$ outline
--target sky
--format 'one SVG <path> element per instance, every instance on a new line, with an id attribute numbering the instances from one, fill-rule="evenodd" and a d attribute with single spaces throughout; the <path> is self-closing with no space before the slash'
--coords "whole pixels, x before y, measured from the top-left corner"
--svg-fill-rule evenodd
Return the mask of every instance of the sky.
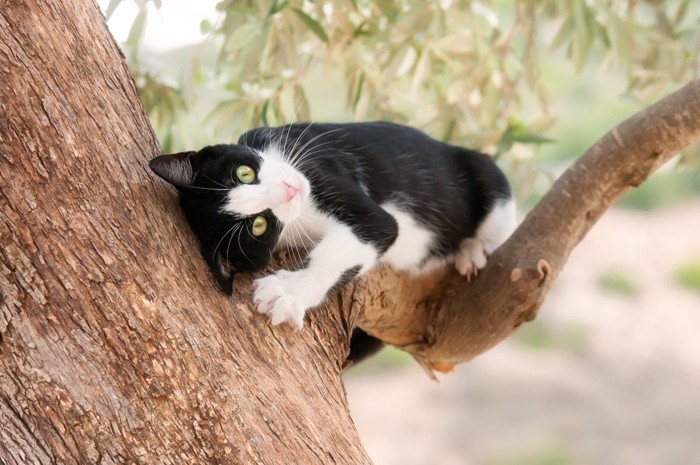
<path id="1" fill-rule="evenodd" d="M 201 33 L 199 26 L 204 19 L 214 22 L 218 15 L 215 9 L 218 0 L 166 0 L 160 9 L 155 8 L 152 2 L 148 2 L 148 22 L 142 45 L 154 51 L 165 51 L 187 45 L 201 42 L 205 35 Z M 135 0 L 122 0 L 108 21 L 110 30 L 118 42 L 124 42 L 139 10 Z M 111 0 L 98 0 L 99 5 L 104 13 Z"/>

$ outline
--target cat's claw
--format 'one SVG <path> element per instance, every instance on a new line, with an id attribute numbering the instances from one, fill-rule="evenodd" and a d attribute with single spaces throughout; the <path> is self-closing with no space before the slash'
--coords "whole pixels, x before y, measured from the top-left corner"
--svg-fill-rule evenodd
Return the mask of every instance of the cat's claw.
<path id="1" fill-rule="evenodd" d="M 272 325 L 277 325 L 281 323 L 286 322 L 297 329 L 302 329 L 306 308 L 293 294 L 289 288 L 291 284 L 288 279 L 282 279 L 276 275 L 271 275 L 254 281 L 254 294 L 253 299 L 257 311 L 269 316 Z"/>
<path id="2" fill-rule="evenodd" d="M 469 281 L 477 276 L 479 270 L 484 268 L 487 262 L 487 258 L 490 252 L 484 242 L 476 237 L 464 240 L 455 258 L 455 267 L 460 274 L 467 277 Z"/>

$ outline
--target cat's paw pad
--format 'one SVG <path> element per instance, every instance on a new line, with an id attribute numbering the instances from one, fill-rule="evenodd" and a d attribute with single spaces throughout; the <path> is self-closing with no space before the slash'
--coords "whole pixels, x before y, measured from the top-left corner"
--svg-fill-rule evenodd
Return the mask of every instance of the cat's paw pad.
<path id="1" fill-rule="evenodd" d="M 477 274 L 478 270 L 483 269 L 487 262 L 487 255 L 491 252 L 484 242 L 477 238 L 473 238 L 464 240 L 455 258 L 455 267 L 460 274 L 466 276 L 470 279 Z"/>
<path id="2" fill-rule="evenodd" d="M 276 275 L 272 275 L 256 280 L 253 285 L 254 291 L 253 300 L 258 312 L 268 315 L 272 324 L 277 325 L 284 322 L 288 323 L 297 329 L 302 329 L 306 307 L 288 290 L 290 284 Z"/>

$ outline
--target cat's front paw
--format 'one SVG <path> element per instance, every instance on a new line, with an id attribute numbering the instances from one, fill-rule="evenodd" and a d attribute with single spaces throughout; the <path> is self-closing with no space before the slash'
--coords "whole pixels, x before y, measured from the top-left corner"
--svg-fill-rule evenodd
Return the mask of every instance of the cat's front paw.
<path id="1" fill-rule="evenodd" d="M 255 280 L 253 284 L 254 293 L 253 300 L 258 312 L 268 315 L 272 324 L 277 325 L 284 322 L 288 323 L 297 329 L 302 329 L 306 306 L 294 295 L 293 288 L 293 284 L 289 276 L 292 273 L 282 270 L 276 274 Z"/>

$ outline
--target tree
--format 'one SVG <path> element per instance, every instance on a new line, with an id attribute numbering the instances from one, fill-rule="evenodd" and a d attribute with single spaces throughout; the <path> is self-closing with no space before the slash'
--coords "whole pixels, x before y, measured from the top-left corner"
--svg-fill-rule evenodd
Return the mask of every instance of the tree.
<path id="1" fill-rule="evenodd" d="M 215 291 L 204 262 L 193 251 L 197 248 L 171 193 L 147 171 L 147 161 L 160 151 L 126 66 L 95 5 L 73 0 L 33 3 L 7 2 L 0 13 L 0 241 L 0 460 L 6 464 L 69 463 L 369 463 L 348 413 L 341 378 L 351 328 L 356 324 L 411 353 L 428 368 L 445 370 L 493 345 L 530 317 L 572 249 L 621 191 L 644 180 L 651 171 L 700 135 L 700 81 L 695 81 L 608 133 L 565 174 L 471 285 L 451 275 L 430 277 L 419 283 L 383 268 L 343 289 L 312 314 L 303 332 L 269 325 L 250 308 L 248 288 L 253 276 L 238 280 L 232 300 Z"/>

